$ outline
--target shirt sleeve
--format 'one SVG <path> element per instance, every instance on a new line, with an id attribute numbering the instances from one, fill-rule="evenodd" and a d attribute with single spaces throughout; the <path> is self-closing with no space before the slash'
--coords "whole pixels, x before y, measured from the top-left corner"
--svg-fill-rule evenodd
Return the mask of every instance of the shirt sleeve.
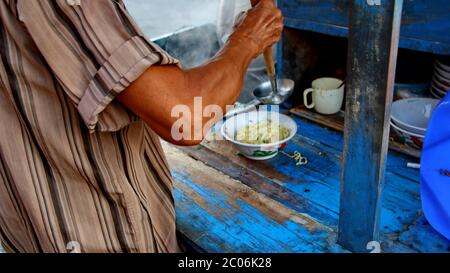
<path id="1" fill-rule="evenodd" d="M 19 0 L 17 6 L 19 17 L 29 32 L 46 62 L 70 99 L 76 106 L 79 113 L 90 131 L 117 131 L 137 118 L 118 102 L 113 99 L 124 90 L 145 71 L 152 65 L 165 65 L 178 64 L 177 60 L 173 58 L 158 46 L 147 39 L 139 29 L 126 10 L 122 2 L 114 0 L 71 0 L 41 1 Z"/>

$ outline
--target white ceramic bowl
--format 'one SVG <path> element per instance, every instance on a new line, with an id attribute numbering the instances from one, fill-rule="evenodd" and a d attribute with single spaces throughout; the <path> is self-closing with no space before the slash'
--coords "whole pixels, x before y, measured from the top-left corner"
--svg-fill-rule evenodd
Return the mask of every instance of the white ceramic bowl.
<path id="1" fill-rule="evenodd" d="M 285 115 L 276 112 L 258 111 L 251 111 L 253 112 L 242 113 L 227 119 L 222 126 L 221 131 L 223 137 L 227 140 L 234 144 L 241 154 L 246 157 L 253 160 L 266 160 L 275 157 L 281 149 L 282 149 L 286 146 L 287 142 L 293 138 L 297 131 L 297 125 L 293 119 Z M 274 143 L 266 144 L 248 144 L 237 141 L 235 139 L 237 133 L 240 129 L 250 125 L 256 124 L 266 120 L 278 121 L 280 125 L 289 129 L 291 134 L 285 139 Z"/>
<path id="2" fill-rule="evenodd" d="M 435 73 L 434 77 L 437 82 L 446 87 L 446 90 L 450 90 L 450 79 L 446 79 L 438 74 L 439 73 Z"/>
<path id="3" fill-rule="evenodd" d="M 435 74 L 439 74 L 437 75 L 447 80 L 448 81 L 450 81 L 450 72 L 448 72 L 439 67 L 436 63 L 435 66 Z"/>
<path id="4" fill-rule="evenodd" d="M 403 129 L 396 125 L 391 120 L 390 125 L 393 130 L 397 136 L 397 141 L 405 145 L 418 149 L 422 149 L 425 135 L 417 134 L 413 133 Z"/>
<path id="5" fill-rule="evenodd" d="M 433 97 L 440 100 L 445 96 L 443 95 L 442 95 L 437 92 L 432 88 L 430 88 L 430 92 L 432 96 Z"/>
<path id="6" fill-rule="evenodd" d="M 450 66 L 443 63 L 443 62 L 436 59 L 436 64 L 443 70 L 450 73 Z"/>
<path id="7" fill-rule="evenodd" d="M 425 135 L 428 125 L 429 121 L 434 110 L 440 101 L 436 99 L 426 98 L 410 98 L 396 101 L 392 104 L 391 121 L 396 125 L 402 129 L 415 134 Z"/>
<path id="8" fill-rule="evenodd" d="M 438 75 L 436 73 L 433 77 L 433 82 L 437 88 L 438 87 L 441 90 L 446 91 L 450 90 L 450 85 L 445 84 L 445 80 L 440 79 Z"/>
<path id="9" fill-rule="evenodd" d="M 448 92 L 443 89 L 439 87 L 438 86 L 435 82 L 432 82 L 431 87 L 434 91 L 435 93 L 439 95 L 444 96 L 447 94 L 447 93 Z"/>

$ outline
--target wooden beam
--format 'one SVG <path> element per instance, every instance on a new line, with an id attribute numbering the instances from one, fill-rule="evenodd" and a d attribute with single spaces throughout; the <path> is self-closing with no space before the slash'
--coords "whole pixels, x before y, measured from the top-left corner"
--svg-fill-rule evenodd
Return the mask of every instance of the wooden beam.
<path id="1" fill-rule="evenodd" d="M 367 247 L 369 242 L 378 241 L 380 201 L 380 195 L 382 190 L 388 145 L 390 111 L 393 93 L 402 8 L 403 0 L 351 0 L 350 5 L 350 14 L 346 108 L 344 138 L 343 165 L 338 242 L 344 247 L 355 252 L 368 252 Z"/>

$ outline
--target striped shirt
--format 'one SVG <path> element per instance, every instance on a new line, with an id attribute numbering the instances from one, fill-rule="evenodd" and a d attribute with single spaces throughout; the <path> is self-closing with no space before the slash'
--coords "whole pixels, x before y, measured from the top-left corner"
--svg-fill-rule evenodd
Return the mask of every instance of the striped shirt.
<path id="1" fill-rule="evenodd" d="M 99 0 L 0 0 L 0 241 L 7 252 L 67 252 L 67 245 L 80 246 L 82 252 L 179 252 L 176 238 L 175 215 L 171 175 L 157 135 L 144 122 L 113 99 L 152 65 L 167 65 L 178 63 L 155 44 L 147 40 L 131 18 L 121 1 Z"/>

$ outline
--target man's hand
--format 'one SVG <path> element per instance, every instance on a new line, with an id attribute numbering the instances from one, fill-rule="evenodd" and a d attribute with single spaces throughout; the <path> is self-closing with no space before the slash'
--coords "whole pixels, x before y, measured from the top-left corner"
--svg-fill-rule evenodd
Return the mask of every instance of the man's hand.
<path id="1" fill-rule="evenodd" d="M 231 35 L 230 40 L 232 42 L 241 42 L 242 46 L 247 47 L 251 47 L 254 53 L 254 57 L 258 56 L 266 49 L 280 40 L 283 29 L 283 17 L 281 11 L 277 8 L 272 0 L 251 0 L 253 8 L 246 13 L 244 17 L 240 18 L 235 28 L 235 32 Z"/>

